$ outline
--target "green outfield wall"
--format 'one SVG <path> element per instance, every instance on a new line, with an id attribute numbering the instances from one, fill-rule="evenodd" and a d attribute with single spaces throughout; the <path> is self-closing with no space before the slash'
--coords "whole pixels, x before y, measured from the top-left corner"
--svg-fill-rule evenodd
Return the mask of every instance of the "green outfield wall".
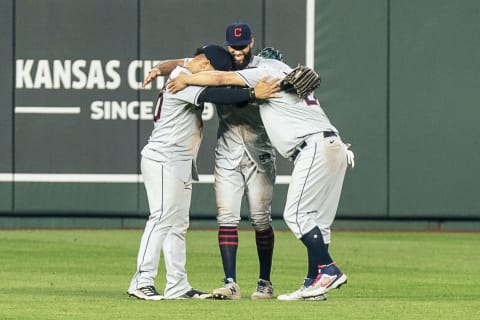
<path id="1" fill-rule="evenodd" d="M 348 171 L 338 212 L 338 228 L 365 229 L 380 223 L 390 229 L 435 229 L 445 225 L 454 230 L 480 229 L 480 170 L 480 127 L 477 123 L 480 118 L 480 37 L 480 2 L 473 0 L 429 0 L 407 1 L 385 0 L 308 0 L 304 1 L 264 0 L 227 1 L 213 0 L 104 0 L 100 1 L 0 0 L 0 59 L 2 67 L 0 74 L 0 227 L 57 227 L 61 226 L 116 227 L 140 227 L 149 212 L 139 169 L 140 153 L 152 129 L 151 115 L 155 98 L 165 79 L 161 78 L 144 90 L 139 85 L 152 66 L 163 59 L 191 56 L 196 47 L 209 43 L 223 44 L 225 27 L 234 20 L 250 23 L 254 34 L 256 50 L 270 45 L 280 50 L 290 65 L 310 64 L 322 75 L 322 84 L 317 93 L 323 107 L 346 142 L 351 142 L 357 165 Z M 198 161 L 201 180 L 193 186 L 191 217 L 215 222 L 215 206 L 212 179 L 217 120 L 214 108 L 207 108 L 203 115 L 205 126 L 204 138 Z M 292 163 L 280 158 L 272 212 L 275 219 L 281 219 Z"/>

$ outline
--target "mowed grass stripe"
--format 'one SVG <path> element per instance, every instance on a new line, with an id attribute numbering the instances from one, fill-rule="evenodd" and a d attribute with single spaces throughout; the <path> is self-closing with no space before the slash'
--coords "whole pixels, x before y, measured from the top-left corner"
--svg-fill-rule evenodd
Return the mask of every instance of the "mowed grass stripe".
<path id="1" fill-rule="evenodd" d="M 318 319 L 323 317 L 333 319 L 480 319 L 480 235 L 460 233 L 334 232 L 330 252 L 349 278 L 347 285 L 330 293 L 327 301 L 311 302 L 254 301 L 249 298 L 255 287 L 259 271 L 253 230 L 240 230 L 237 275 L 242 294 L 241 301 L 200 301 L 192 300 L 149 302 L 127 298 L 126 290 L 135 268 L 136 256 L 142 230 L 6 230 L 0 232 L 0 278 L 2 282 L 0 293 L 0 319 L 203 319 Z M 187 266 L 189 281 L 196 288 L 207 291 L 222 285 L 223 273 L 218 248 L 216 231 L 190 230 L 187 235 Z M 306 252 L 302 244 L 289 232 L 277 232 L 272 275 L 276 295 L 298 289 L 306 272 Z M 165 282 L 165 270 L 161 260 L 156 286 L 162 292 Z"/>

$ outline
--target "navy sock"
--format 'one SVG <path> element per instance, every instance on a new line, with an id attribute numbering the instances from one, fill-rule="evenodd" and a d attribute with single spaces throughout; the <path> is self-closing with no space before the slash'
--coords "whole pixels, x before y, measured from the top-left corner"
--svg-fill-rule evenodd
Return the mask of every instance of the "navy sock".
<path id="1" fill-rule="evenodd" d="M 238 227 L 232 227 L 220 226 L 218 233 L 218 239 L 219 247 L 221 255 L 225 278 L 232 278 L 236 282 L 236 259 L 238 244 Z"/>
<path id="2" fill-rule="evenodd" d="M 273 253 L 274 245 L 274 232 L 272 227 L 267 228 L 269 229 L 259 231 L 255 230 L 255 234 L 257 250 L 260 268 L 259 273 L 259 278 L 261 279 L 270 281 L 270 277 L 272 262 Z"/>
<path id="3" fill-rule="evenodd" d="M 324 243 L 322 235 L 320 229 L 316 227 L 302 237 L 301 240 L 307 249 L 308 259 L 308 271 L 307 278 L 316 278 L 318 274 L 318 267 L 321 265 L 327 265 L 333 262 L 328 252 L 328 246 Z"/>

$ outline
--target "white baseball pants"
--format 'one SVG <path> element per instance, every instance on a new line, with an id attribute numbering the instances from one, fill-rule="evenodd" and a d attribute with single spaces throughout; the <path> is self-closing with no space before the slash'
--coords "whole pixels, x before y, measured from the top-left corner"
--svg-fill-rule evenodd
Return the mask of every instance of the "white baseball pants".
<path id="1" fill-rule="evenodd" d="M 275 164 L 272 162 L 270 166 L 266 166 L 266 172 L 259 171 L 256 164 L 245 153 L 239 165 L 234 169 L 226 169 L 216 165 L 214 170 L 215 182 L 216 203 L 218 212 L 217 221 L 220 226 L 237 226 L 241 219 L 241 206 L 244 193 L 246 194 L 249 209 L 248 213 L 250 221 L 253 227 L 258 230 L 264 230 L 270 227 L 271 221 L 271 203 L 273 195 L 273 190 L 275 182 Z"/>
<path id="2" fill-rule="evenodd" d="M 289 228 L 295 235 L 299 239 L 318 225 L 326 244 L 330 243 L 330 227 L 334 220 L 338 206 L 347 165 L 345 146 L 338 136 L 323 137 L 323 134 L 315 134 L 305 140 L 307 144 L 296 158 L 288 191 L 284 214 L 284 219 Z"/>
<path id="3" fill-rule="evenodd" d="M 166 273 L 166 284 L 164 292 L 165 298 L 177 298 L 191 289 L 187 276 L 185 267 L 186 261 L 186 250 L 185 237 L 189 224 L 189 212 L 192 188 L 191 173 L 189 181 L 184 182 L 172 173 L 176 169 L 164 163 L 142 158 L 141 167 L 148 199 L 150 214 L 142 236 L 137 259 L 137 269 L 131 281 L 129 291 L 153 284 L 157 274 L 161 250 L 165 261 Z"/>

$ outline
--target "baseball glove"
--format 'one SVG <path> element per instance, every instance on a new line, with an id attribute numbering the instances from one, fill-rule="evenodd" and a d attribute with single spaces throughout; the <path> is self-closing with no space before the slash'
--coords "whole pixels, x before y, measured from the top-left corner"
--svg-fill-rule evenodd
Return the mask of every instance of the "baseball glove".
<path id="1" fill-rule="evenodd" d="M 299 65 L 282 80 L 280 85 L 282 90 L 289 91 L 295 91 L 300 98 L 304 98 L 307 96 L 319 86 L 321 82 L 321 77 L 313 70 L 305 66 Z"/>
<path id="2" fill-rule="evenodd" d="M 278 60 L 282 62 L 284 62 L 283 56 L 279 51 L 272 47 L 266 47 L 257 53 L 257 56 L 267 59 L 273 59 Z"/>

